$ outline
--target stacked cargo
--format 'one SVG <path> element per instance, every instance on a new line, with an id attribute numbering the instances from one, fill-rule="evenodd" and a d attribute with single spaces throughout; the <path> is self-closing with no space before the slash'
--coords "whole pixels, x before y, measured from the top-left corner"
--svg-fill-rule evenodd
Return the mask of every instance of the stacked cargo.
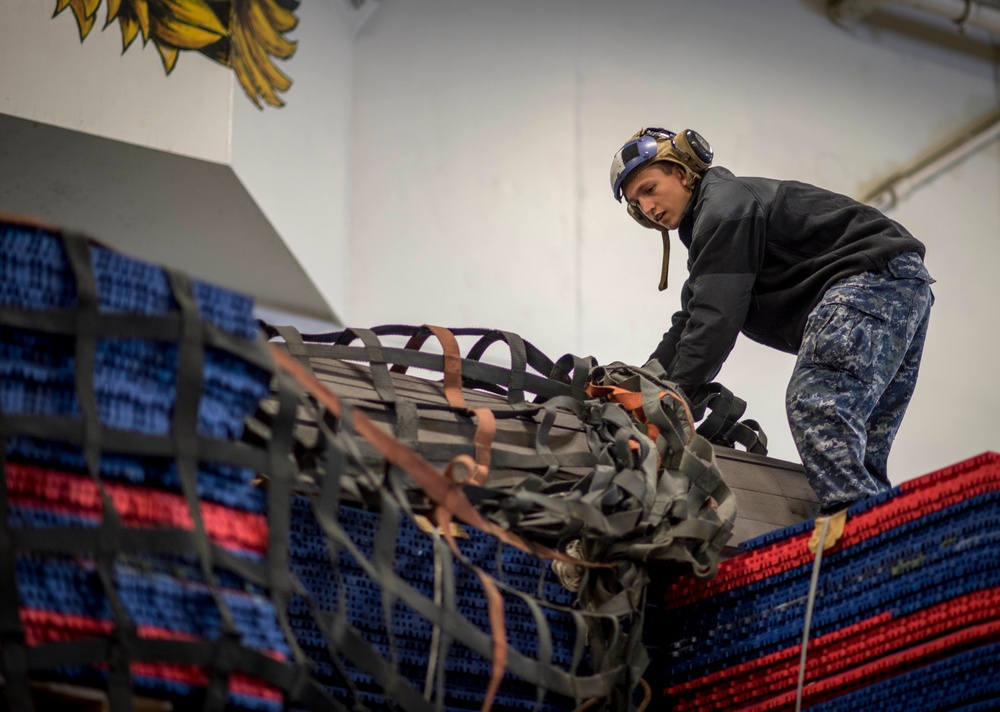
<path id="1" fill-rule="evenodd" d="M 290 515 L 289 566 L 306 591 L 289 599 L 289 623 L 300 646 L 314 663 L 313 674 L 332 697 L 348 707 L 468 710 L 572 710 L 592 699 L 607 698 L 628 687 L 630 656 L 639 652 L 634 611 L 621 596 L 610 611 L 598 599 L 581 604 L 581 571 L 556 572 L 551 548 L 580 535 L 583 517 L 591 517 L 594 530 L 628 520 L 630 512 L 605 518 L 599 509 L 603 499 L 587 490 L 598 487 L 609 507 L 633 504 L 632 495 L 613 497 L 633 471 L 607 456 L 604 478 L 588 478 L 599 461 L 589 444 L 580 400 L 569 397 L 573 382 L 547 378 L 554 364 L 515 335 L 468 329 L 481 346 L 505 337 L 515 355 L 511 369 L 478 362 L 475 345 L 464 358 L 450 336 L 467 334 L 431 327 L 455 357 L 445 358 L 412 347 L 424 332 L 420 327 L 390 326 L 303 337 L 290 327 L 281 327 L 279 348 L 307 367 L 324 393 L 311 393 L 327 410 L 299 407 L 295 432 L 299 479 Z M 251 429 L 267 439 L 279 403 L 275 397 L 263 402 Z M 407 374 L 392 363 L 449 371 L 439 383 Z M 547 392 L 551 400 L 529 404 L 523 393 Z M 627 563 L 606 570 L 609 590 Z M 400 330 L 408 339 L 406 348 L 391 345 Z M 462 524 L 445 525 L 441 515 L 463 519 Z M 417 452 L 425 468 L 412 468 Z M 454 484 L 446 496 L 435 489 Z M 503 388 L 513 382 L 524 390 Z"/>
<path id="2" fill-rule="evenodd" d="M 281 692 L 240 669 L 249 658 L 283 660 L 290 654 L 268 592 L 244 576 L 265 561 L 269 539 L 265 494 L 251 486 L 254 471 L 229 460 L 246 418 L 268 390 L 269 371 L 241 356 L 253 352 L 257 328 L 250 299 L 123 256 L 89 240 L 20 221 L 0 221 L 0 442 L 3 447 L 0 495 L 0 652 L 10 700 L 23 702 L 26 676 L 108 689 L 113 700 L 134 694 L 179 699 L 212 692 L 234 706 L 250 709 L 280 709 Z M 238 660 L 214 687 L 210 685 L 216 653 L 224 648 Z"/>
<path id="3" fill-rule="evenodd" d="M 572 609 L 575 594 L 560 584 L 548 562 L 504 544 L 470 527 L 455 530 L 463 562 L 450 556 L 441 542 L 406 518 L 400 519 L 396 541 L 387 557 L 402 586 L 413 587 L 407 598 L 388 595 L 393 588 L 383 570 L 371 569 L 383 520 L 378 513 L 344 504 L 336 510 L 336 525 L 356 548 L 357 558 L 342 547 L 333 566 L 328 542 L 307 499 L 298 497 L 293 505 L 290 544 L 291 568 L 309 591 L 309 597 L 293 597 L 290 603 L 290 621 L 300 644 L 314 662 L 314 674 L 338 700 L 360 702 L 370 709 L 384 709 L 383 689 L 392 686 L 397 701 L 419 707 L 416 697 L 440 698 L 447 710 L 481 710 L 491 679 L 491 626 L 487 594 L 475 570 L 483 571 L 498 582 L 501 591 L 508 660 L 522 675 L 508 671 L 496 694 L 494 708 L 500 710 L 573 710 L 576 702 L 523 678 L 525 667 L 582 676 L 590 671 L 589 655 L 585 655 L 585 623 L 580 613 Z M 342 625 L 351 627 L 377 657 L 369 657 L 367 671 L 357 645 L 349 653 L 343 644 L 333 646 L 339 655 L 330 656 L 331 641 L 317 622 L 324 620 L 309 605 L 343 618 Z M 434 617 L 452 616 L 453 625 L 465 627 L 464 635 L 450 642 L 435 632 Z M 426 617 L 427 609 L 416 610 L 407 603 L 418 596 L 441 607 L 440 616 Z M 466 644 L 478 640 L 487 646 L 478 651 Z M 444 565 L 453 569 L 449 575 L 440 575 Z M 390 685 L 396 674 L 403 678 Z M 441 584 L 450 581 L 448 592 Z"/>
<path id="4" fill-rule="evenodd" d="M 985 710 L 1000 707 L 1000 502 L 1000 455 L 988 453 L 905 483 L 880 496 L 848 508 L 842 534 L 819 547 L 821 519 L 786 528 L 744 543 L 743 553 L 721 563 L 716 578 L 706 581 L 683 576 L 671 583 L 660 605 L 651 606 L 647 640 L 656 655 L 646 678 L 663 697 L 662 707 L 674 710 L 779 710 L 800 708 L 814 710 Z M 828 521 L 828 532 L 836 533 L 838 517 Z M 805 656 L 802 651 L 803 631 L 809 631 Z"/>
<path id="5" fill-rule="evenodd" d="M 248 298 L 118 254 L 83 236 L 0 217 L 0 700 L 16 711 L 31 709 L 39 682 L 73 683 L 82 704 L 93 687 L 106 691 L 110 710 L 133 709 L 136 695 L 211 709 L 401 709 L 412 710 L 628 708 L 647 660 L 641 640 L 649 568 L 658 566 L 710 576 L 734 526 L 735 502 L 707 438 L 697 433 L 676 387 L 625 365 L 602 367 L 570 353 L 554 362 L 515 334 L 492 330 L 386 326 L 305 338 L 290 327 L 267 327 L 273 343 L 265 347 Z M 752 526 L 739 529 L 742 538 L 813 511 L 791 476 L 766 492 L 741 479 Z M 635 397 L 656 386 L 641 402 L 644 419 L 591 395 L 590 379 L 602 372 Z M 503 342 L 510 351 L 509 368 L 482 359 L 490 345 Z M 740 409 L 727 407 L 718 432 L 733 433 Z M 441 382 L 405 374 L 409 367 L 442 373 Z M 431 334 L 439 340 L 441 353 L 419 350 Z M 463 357 L 455 337 L 477 339 Z M 381 339 L 406 336 L 403 348 Z"/>
<path id="6" fill-rule="evenodd" d="M 114 252 L 90 239 L 20 220 L 0 220 L 0 659 L 0 699 L 16 711 L 53 705 L 70 682 L 70 700 L 83 709 L 100 689 L 112 711 L 160 700 L 209 709 L 338 709 L 361 704 L 370 709 L 479 709 L 489 697 L 499 709 L 573 709 L 584 699 L 602 697 L 627 678 L 618 646 L 629 640 L 627 625 L 607 625 L 634 615 L 635 611 L 582 612 L 547 560 L 474 526 L 457 526 L 451 544 L 429 522 L 440 506 L 397 470 L 357 459 L 373 446 L 351 432 L 363 414 L 317 412 L 274 364 L 261 342 L 250 299 Z M 539 423 L 533 465 L 593 465 L 582 434 L 572 434 L 578 450 L 563 458 L 561 440 L 546 443 L 547 423 Z M 503 464 L 505 447 L 481 446 L 478 428 L 449 445 L 447 462 L 462 461 L 462 451 Z M 515 506 L 510 513 L 547 530 L 565 528 L 563 518 Z M 318 417 L 311 441 L 291 437 L 294 414 Z M 257 434 L 246 433 L 247 418 L 265 401 L 276 405 Z M 600 671 L 587 638 L 609 627 Z M 500 508 L 511 494 L 482 488 L 480 499 Z M 464 407 L 445 416 L 465 423 Z"/>

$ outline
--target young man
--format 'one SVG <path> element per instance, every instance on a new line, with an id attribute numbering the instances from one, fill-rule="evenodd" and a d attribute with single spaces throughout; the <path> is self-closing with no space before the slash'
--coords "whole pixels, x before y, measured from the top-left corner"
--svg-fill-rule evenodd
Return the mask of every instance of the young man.
<path id="1" fill-rule="evenodd" d="M 688 277 L 682 288 L 680 308 L 652 356 L 689 396 L 716 377 L 741 331 L 755 341 L 798 356 L 785 398 L 789 424 L 807 474 L 826 514 L 890 488 L 887 470 L 889 450 L 914 389 L 933 297 L 930 286 L 934 282 L 923 265 L 924 246 L 904 228 L 875 209 L 844 196 L 801 182 L 736 176 L 724 167 L 712 167 L 713 153 L 706 141 L 692 129 L 678 133 L 652 127 L 638 131 L 614 156 L 611 172 L 612 193 L 619 202 L 625 197 L 629 214 L 642 225 L 662 231 L 664 252 L 660 289 L 665 289 L 669 250 L 668 231 L 676 229 L 688 252 Z"/>

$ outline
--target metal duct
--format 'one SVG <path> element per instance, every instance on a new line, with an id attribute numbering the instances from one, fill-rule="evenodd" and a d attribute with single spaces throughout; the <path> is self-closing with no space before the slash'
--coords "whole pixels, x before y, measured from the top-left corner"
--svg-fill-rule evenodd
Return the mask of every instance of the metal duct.
<path id="1" fill-rule="evenodd" d="M 958 135 L 951 141 L 905 170 L 897 173 L 892 176 L 861 200 L 882 210 L 894 207 L 899 200 L 951 166 L 958 161 L 983 147 L 1000 135 L 1000 113 L 997 113 Z"/>
<path id="2" fill-rule="evenodd" d="M 903 5 L 932 13 L 955 22 L 960 30 L 971 27 L 993 32 L 1000 32 L 1000 10 L 973 0 L 829 0 L 827 6 L 828 13 L 833 20 L 846 22 L 858 20 L 883 6 L 892 5 Z"/>

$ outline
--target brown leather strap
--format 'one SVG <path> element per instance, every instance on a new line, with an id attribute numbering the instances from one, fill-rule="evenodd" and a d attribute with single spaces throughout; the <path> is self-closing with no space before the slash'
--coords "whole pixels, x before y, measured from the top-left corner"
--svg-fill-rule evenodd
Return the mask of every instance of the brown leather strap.
<path id="1" fill-rule="evenodd" d="M 503 679 L 507 663 L 508 646 L 505 621 L 504 602 L 498 588 L 492 578 L 479 568 L 474 567 L 483 587 L 487 600 L 492 642 L 492 665 L 490 681 L 483 699 L 481 712 L 489 712 Z M 458 558 L 464 558 L 452 533 L 451 514 L 444 507 L 439 507 L 434 511 L 438 526 L 454 555 Z M 446 467 L 445 477 L 451 481 L 456 482 L 454 469 L 460 462 L 456 459 Z"/>
<path id="2" fill-rule="evenodd" d="M 658 286 L 658 291 L 664 291 L 668 285 L 668 269 L 670 250 L 669 232 L 666 230 L 661 230 L 662 246 L 662 254 L 661 271 Z"/>
<path id="3" fill-rule="evenodd" d="M 477 418 L 477 428 L 474 440 L 474 451 L 477 468 L 475 473 L 470 478 L 469 482 L 476 485 L 484 485 L 488 478 L 490 468 L 492 443 L 496 433 L 496 420 L 492 411 L 486 407 L 469 410 Z"/>
<path id="4" fill-rule="evenodd" d="M 444 363 L 444 389 L 446 398 L 449 404 L 455 407 L 467 407 L 462 390 L 462 360 L 457 341 L 453 333 L 446 328 L 425 324 L 424 326 L 436 337 L 442 346 Z M 404 348 L 410 350 L 419 350 L 425 342 L 429 334 L 418 331 L 411 336 Z M 396 364 L 390 370 L 396 373 L 405 373 L 408 366 L 401 364 Z"/>
<path id="5" fill-rule="evenodd" d="M 469 409 L 462 388 L 462 358 L 457 340 L 452 332 L 446 328 L 433 325 L 425 324 L 425 328 L 438 339 L 442 347 L 444 363 L 444 391 L 447 402 L 453 407 L 466 408 L 477 420 L 477 428 L 474 441 L 475 457 L 478 467 L 471 473 L 469 481 L 477 485 L 485 484 L 489 472 L 492 444 L 496 431 L 495 415 L 487 408 Z M 425 332 L 416 332 L 409 339 L 405 348 L 419 350 L 425 342 L 429 334 Z M 396 364 L 391 370 L 397 373 L 404 373 L 407 367 L 402 364 Z"/>

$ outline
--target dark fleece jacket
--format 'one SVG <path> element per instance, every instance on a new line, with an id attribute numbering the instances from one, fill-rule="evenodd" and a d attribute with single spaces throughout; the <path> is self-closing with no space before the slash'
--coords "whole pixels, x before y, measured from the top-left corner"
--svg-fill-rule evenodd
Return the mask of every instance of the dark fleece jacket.
<path id="1" fill-rule="evenodd" d="M 737 177 L 721 166 L 709 169 L 695 188 L 678 228 L 679 239 L 688 249 L 688 278 L 682 287 L 681 307 L 651 358 L 659 360 L 671 378 L 689 393 L 715 378 L 735 344 L 740 331 L 753 340 L 789 353 L 798 352 L 808 315 L 830 285 L 846 276 L 882 269 L 894 255 L 912 251 L 924 257 L 925 247 L 904 228 L 876 209 L 839 194 L 804 183 L 755 177 Z"/>

